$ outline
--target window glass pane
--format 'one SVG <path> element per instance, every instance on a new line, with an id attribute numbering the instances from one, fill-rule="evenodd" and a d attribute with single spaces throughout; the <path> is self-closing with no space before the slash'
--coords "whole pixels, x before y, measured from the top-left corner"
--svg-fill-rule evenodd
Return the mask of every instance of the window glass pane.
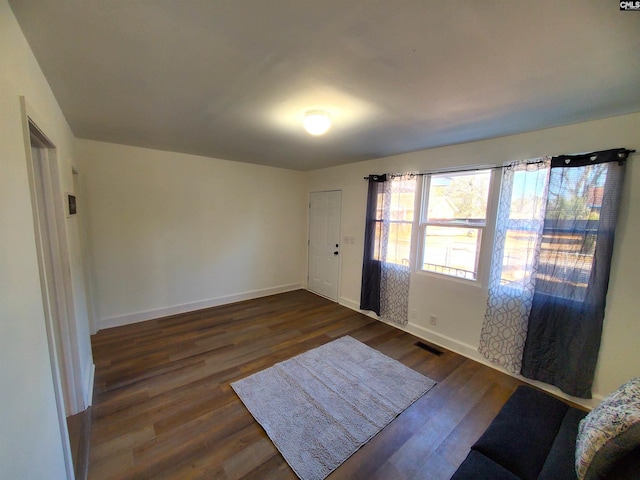
<path id="1" fill-rule="evenodd" d="M 384 199 L 384 195 L 383 193 L 379 193 L 377 194 L 376 207 L 376 219 L 383 219 Z"/>
<path id="2" fill-rule="evenodd" d="M 425 230 L 423 262 L 423 270 L 441 273 L 467 279 L 476 280 L 478 254 L 481 237 L 481 229 L 473 228 L 427 226 Z"/>
<path id="3" fill-rule="evenodd" d="M 538 267 L 536 275 L 536 287 L 538 291 L 576 301 L 584 301 L 586 296 L 592 269 L 604 199 L 606 180 L 608 168 L 607 164 L 595 164 L 582 167 L 552 169 L 550 174 L 547 206 Z"/>
<path id="4" fill-rule="evenodd" d="M 540 218 L 546 203 L 542 196 L 544 186 L 548 172 L 544 169 L 539 169 L 535 171 L 518 171 L 513 174 L 513 193 L 510 204 L 509 218 L 515 220 L 529 220 L 535 218 Z"/>
<path id="5" fill-rule="evenodd" d="M 458 224 L 485 225 L 491 171 L 486 170 L 471 173 L 434 175 L 431 178 L 428 201 L 428 208 L 426 217 L 428 222 L 439 221 L 446 221 Z"/>
<path id="6" fill-rule="evenodd" d="M 382 228 L 382 220 L 376 222 L 375 227 L 374 247 L 373 258 L 378 261 L 382 261 L 381 254 Z"/>
<path id="7" fill-rule="evenodd" d="M 574 231 L 558 229 L 544 231 L 542 241 L 538 269 L 536 273 L 536 288 L 541 292 L 574 300 L 584 301 L 593 263 L 593 257 L 595 252 L 597 225 L 595 228 L 583 231 Z"/>
<path id="8" fill-rule="evenodd" d="M 532 257 L 535 253 L 537 237 L 536 230 L 531 224 L 533 222 L 521 221 L 512 221 L 510 227 L 507 231 L 504 245 L 501 276 L 501 285 L 518 285 L 523 286 L 528 282 L 532 272 L 533 264 Z"/>
<path id="9" fill-rule="evenodd" d="M 604 191 L 607 173 L 606 164 L 597 164 L 592 166 L 577 168 L 554 169 L 550 175 L 548 197 L 545 218 L 562 221 L 599 220 L 604 195 Z"/>
<path id="10" fill-rule="evenodd" d="M 383 197 L 384 206 L 383 210 L 384 216 L 380 232 L 381 238 L 381 245 L 386 245 L 385 251 L 380 253 L 384 256 L 381 260 L 388 263 L 410 266 L 411 258 L 411 247 L 412 225 L 414 216 L 416 179 L 412 178 L 393 179 L 390 183 Z"/>
<path id="11" fill-rule="evenodd" d="M 391 192 L 390 199 L 389 220 L 394 221 L 401 221 L 412 222 L 414 213 L 414 200 L 415 196 L 413 191 L 411 192 Z"/>
<path id="12" fill-rule="evenodd" d="M 389 226 L 389 241 L 387 247 L 386 258 L 386 262 L 409 266 L 410 262 L 411 239 L 412 227 L 412 223 L 391 223 Z"/>

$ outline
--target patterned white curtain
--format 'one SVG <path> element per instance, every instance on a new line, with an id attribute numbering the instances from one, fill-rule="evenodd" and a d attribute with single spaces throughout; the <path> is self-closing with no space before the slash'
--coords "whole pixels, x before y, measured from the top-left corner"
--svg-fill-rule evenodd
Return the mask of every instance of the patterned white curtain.
<path id="1" fill-rule="evenodd" d="M 394 176 L 385 183 L 382 206 L 382 246 L 381 253 L 380 316 L 397 324 L 406 325 L 408 321 L 408 303 L 410 283 L 411 265 L 413 260 L 411 245 L 417 179 L 415 175 Z"/>
<path id="2" fill-rule="evenodd" d="M 491 361 L 502 366 L 513 374 L 520 374 L 523 353 L 533 296 L 544 222 L 551 158 L 545 157 L 539 159 L 515 162 L 504 168 L 498 211 L 495 242 L 490 273 L 488 303 L 479 344 L 479 352 Z"/>

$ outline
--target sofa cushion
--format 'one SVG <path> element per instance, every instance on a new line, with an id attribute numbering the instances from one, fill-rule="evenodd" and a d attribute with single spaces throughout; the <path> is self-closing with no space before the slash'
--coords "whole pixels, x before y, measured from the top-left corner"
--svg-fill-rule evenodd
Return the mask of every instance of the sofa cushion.
<path id="1" fill-rule="evenodd" d="M 613 465 L 606 475 L 606 480 L 640 480 L 640 446 L 634 450 L 628 453 L 625 457 L 621 459 Z"/>
<path id="2" fill-rule="evenodd" d="M 545 393 L 526 386 L 520 386 L 505 404 L 491 424 L 472 449 L 486 456 L 523 480 L 535 480 L 540 473 L 569 407 L 563 402 Z"/>
<path id="3" fill-rule="evenodd" d="M 609 471 L 613 467 L 630 452 L 640 447 L 640 377 L 626 383 L 607 397 L 583 419 L 579 426 L 575 456 L 575 467 L 579 479 L 590 480 L 604 478 Z"/>
<path id="4" fill-rule="evenodd" d="M 520 480 L 519 478 L 477 451 L 471 450 L 467 457 L 450 480 Z"/>
<path id="5" fill-rule="evenodd" d="M 568 409 L 542 470 L 538 478 L 540 480 L 576 479 L 575 466 L 575 453 L 577 432 L 580 421 L 586 416 L 587 412 L 574 408 L 568 408 Z"/>

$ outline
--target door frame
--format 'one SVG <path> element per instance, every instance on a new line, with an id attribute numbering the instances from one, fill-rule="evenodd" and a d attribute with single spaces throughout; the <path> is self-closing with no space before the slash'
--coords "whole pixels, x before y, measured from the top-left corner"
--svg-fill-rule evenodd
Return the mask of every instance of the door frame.
<path id="1" fill-rule="evenodd" d="M 311 194 L 338 192 L 340 193 L 339 225 L 338 238 L 340 256 L 338 263 L 336 287 L 336 298 L 334 299 L 325 296 L 316 292 L 312 292 L 337 303 L 340 303 L 340 298 L 342 275 L 343 253 L 342 230 L 342 201 L 343 193 L 342 189 L 331 189 L 327 190 L 317 190 L 309 192 L 308 205 L 308 217 L 307 240 L 307 290 L 309 290 L 310 267 L 311 261 L 310 250 L 311 230 Z"/>
<path id="2" fill-rule="evenodd" d="M 61 192 L 56 147 L 42 131 L 32 117 L 32 111 L 28 109 L 26 99 L 21 95 L 20 100 L 22 113 L 24 142 L 32 210 L 43 309 L 58 421 L 66 473 L 69 480 L 75 479 L 73 460 L 66 417 L 83 410 L 85 406 L 73 301 L 68 246 L 66 232 L 63 192 Z M 33 158 L 32 147 L 41 150 L 38 158 Z M 39 196 L 44 198 L 45 206 Z"/>

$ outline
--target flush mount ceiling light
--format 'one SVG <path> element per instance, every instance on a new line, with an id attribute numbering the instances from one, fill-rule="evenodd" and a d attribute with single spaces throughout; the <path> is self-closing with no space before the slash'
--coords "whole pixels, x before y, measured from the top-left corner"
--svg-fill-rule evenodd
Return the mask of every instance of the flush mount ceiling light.
<path id="1" fill-rule="evenodd" d="M 328 112 L 321 110 L 306 111 L 303 124 L 305 129 L 309 134 L 317 136 L 326 133 L 329 129 L 331 125 L 331 119 Z"/>

